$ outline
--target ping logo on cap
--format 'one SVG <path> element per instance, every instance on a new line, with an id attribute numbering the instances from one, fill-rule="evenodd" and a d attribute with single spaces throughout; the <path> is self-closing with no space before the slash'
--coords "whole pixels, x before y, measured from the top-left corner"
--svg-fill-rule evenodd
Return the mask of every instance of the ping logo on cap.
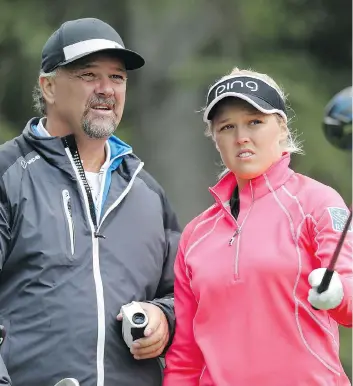
<path id="1" fill-rule="evenodd" d="M 204 122 L 210 122 L 210 117 L 212 117 L 211 110 L 223 99 L 227 97 L 234 97 L 242 99 L 252 105 L 258 110 L 265 114 L 272 114 L 276 113 L 282 116 L 286 123 L 287 121 L 287 117 L 285 103 L 279 92 L 275 87 L 263 80 L 257 77 L 245 75 L 236 75 L 223 78 L 210 87 L 207 96 L 206 107 L 204 111 Z"/>
<path id="2" fill-rule="evenodd" d="M 244 82 L 245 81 L 237 80 L 229 80 L 226 84 L 221 84 L 216 88 L 215 93 L 215 97 L 217 97 L 224 92 L 231 91 L 235 88 L 239 88 L 238 87 L 234 87 L 239 85 L 241 88 L 246 88 L 251 91 L 254 92 L 258 91 L 259 87 L 258 83 L 252 80 Z"/>

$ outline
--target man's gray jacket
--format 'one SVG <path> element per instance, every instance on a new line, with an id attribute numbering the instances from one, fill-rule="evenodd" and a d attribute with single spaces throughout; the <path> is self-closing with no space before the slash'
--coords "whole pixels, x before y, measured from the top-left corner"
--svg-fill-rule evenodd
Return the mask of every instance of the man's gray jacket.
<path id="1" fill-rule="evenodd" d="M 173 268 L 180 231 L 176 218 L 162 189 L 150 175 L 142 169 L 143 163 L 131 153 L 131 149 L 115 137 L 110 137 L 111 161 L 101 196 L 102 203 L 95 225 L 91 215 L 86 193 L 69 148 L 65 147 L 63 139 L 56 137 L 42 138 L 35 134 L 38 118 L 30 121 L 20 136 L 2 145 L 0 150 L 0 324 L 5 326 L 7 336 L 0 350 L 0 384 L 7 384 L 8 373 L 14 386 L 52 386 L 61 379 L 67 377 L 77 378 L 83 386 L 156 386 L 162 384 L 162 367 L 159 359 L 136 361 L 122 339 L 121 324 L 116 318 L 121 306 L 132 301 L 150 301 L 162 308 L 167 317 L 172 337 L 175 323 L 173 305 Z"/>

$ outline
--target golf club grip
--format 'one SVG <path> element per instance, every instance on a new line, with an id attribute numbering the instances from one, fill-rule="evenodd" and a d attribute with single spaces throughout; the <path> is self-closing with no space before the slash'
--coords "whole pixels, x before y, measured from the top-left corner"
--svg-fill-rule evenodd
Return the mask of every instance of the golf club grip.
<path id="1" fill-rule="evenodd" d="M 317 288 L 316 291 L 320 294 L 327 290 L 329 286 L 331 280 L 334 273 L 334 271 L 327 269 L 326 270 L 323 277 L 321 282 Z M 316 307 L 312 306 L 313 309 L 318 310 Z"/>
<path id="2" fill-rule="evenodd" d="M 317 293 L 319 293 L 320 294 L 328 289 L 330 282 L 334 273 L 334 271 L 332 270 L 326 269 L 325 273 L 320 284 L 317 288 Z"/>

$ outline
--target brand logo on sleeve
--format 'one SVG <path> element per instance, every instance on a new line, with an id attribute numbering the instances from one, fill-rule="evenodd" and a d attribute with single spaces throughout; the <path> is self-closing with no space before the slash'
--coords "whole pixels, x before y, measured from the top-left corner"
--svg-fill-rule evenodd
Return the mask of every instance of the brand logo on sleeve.
<path id="1" fill-rule="evenodd" d="M 344 208 L 334 207 L 329 207 L 328 210 L 331 218 L 333 231 L 334 230 L 338 232 L 343 232 L 343 230 L 347 221 L 349 216 L 349 212 L 348 210 Z M 352 233 L 352 225 L 350 225 L 348 231 Z"/>

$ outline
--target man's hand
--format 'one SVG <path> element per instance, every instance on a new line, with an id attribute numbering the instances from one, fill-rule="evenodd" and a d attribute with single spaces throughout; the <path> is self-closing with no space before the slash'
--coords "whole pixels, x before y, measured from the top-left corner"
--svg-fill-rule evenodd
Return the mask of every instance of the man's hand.
<path id="1" fill-rule="evenodd" d="M 333 309 L 340 305 L 343 299 L 344 295 L 343 286 L 338 273 L 334 272 L 328 289 L 320 294 L 317 293 L 316 289 L 320 284 L 326 270 L 326 268 L 318 268 L 311 272 L 308 278 L 309 284 L 313 287 L 309 291 L 308 297 L 308 301 L 316 308 L 320 310 L 328 310 Z"/>
<path id="2" fill-rule="evenodd" d="M 166 317 L 161 309 L 155 304 L 141 302 L 139 303 L 146 313 L 148 317 L 148 324 L 145 329 L 144 333 L 145 337 L 137 340 L 134 342 L 130 351 L 134 356 L 135 359 L 146 359 L 158 357 L 164 351 L 169 339 L 169 329 Z M 123 318 L 121 313 L 116 317 L 120 322 Z"/>

